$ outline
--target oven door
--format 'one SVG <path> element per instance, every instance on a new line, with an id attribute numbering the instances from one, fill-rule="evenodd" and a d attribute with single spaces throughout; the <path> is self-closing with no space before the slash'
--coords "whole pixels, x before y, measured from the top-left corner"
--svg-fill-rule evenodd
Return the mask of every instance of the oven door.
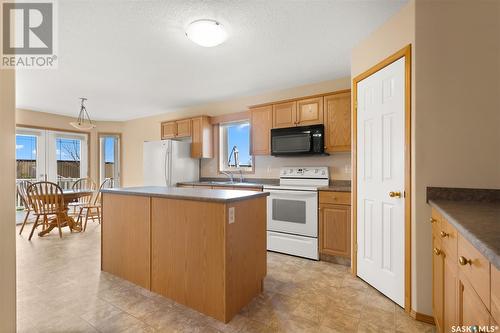
<path id="1" fill-rule="evenodd" d="M 318 233 L 317 212 L 317 191 L 287 190 L 274 190 L 265 190 L 270 193 L 267 199 L 267 227 L 268 231 L 280 232 L 313 237 L 317 237 Z"/>

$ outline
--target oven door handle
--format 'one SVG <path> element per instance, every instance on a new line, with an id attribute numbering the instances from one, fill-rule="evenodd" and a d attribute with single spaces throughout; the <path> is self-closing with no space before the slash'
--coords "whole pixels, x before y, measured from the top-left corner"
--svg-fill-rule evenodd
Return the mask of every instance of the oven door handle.
<path id="1" fill-rule="evenodd" d="M 295 191 L 291 190 L 268 190 L 264 189 L 264 192 L 268 192 L 271 194 L 284 194 L 288 195 L 299 196 L 303 197 L 306 196 L 315 197 L 317 196 L 317 192 L 315 191 L 305 191 L 299 190 Z"/>

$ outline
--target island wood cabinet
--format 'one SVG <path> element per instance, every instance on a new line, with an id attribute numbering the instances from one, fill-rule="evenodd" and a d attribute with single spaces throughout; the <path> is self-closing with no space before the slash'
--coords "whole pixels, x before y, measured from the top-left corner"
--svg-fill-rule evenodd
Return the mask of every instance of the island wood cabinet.
<path id="1" fill-rule="evenodd" d="M 270 132 L 272 125 L 273 110 L 272 106 L 265 106 L 251 109 L 251 149 L 252 155 L 270 155 Z"/>
<path id="2" fill-rule="evenodd" d="M 338 256 L 346 258 L 350 258 L 350 241 L 351 235 L 350 228 L 351 220 L 350 215 L 351 205 L 351 196 L 350 192 L 341 192 L 319 191 L 319 247 L 320 254 L 331 256 Z"/>
<path id="3" fill-rule="evenodd" d="M 324 97 L 325 111 L 324 117 L 325 133 L 325 147 L 328 152 L 349 152 L 351 149 L 351 96 L 350 92 L 341 93 L 328 95 Z"/>
<path id="4" fill-rule="evenodd" d="M 434 319 L 438 332 L 450 332 L 453 326 L 472 326 L 477 325 L 482 326 L 495 325 L 499 322 L 500 279 L 498 270 L 435 209 L 433 209 L 431 219 L 432 227 L 433 265 L 433 293 L 432 302 Z"/>
<path id="5" fill-rule="evenodd" d="M 103 213 L 101 239 L 101 269 L 226 323 L 230 321 L 238 312 L 263 290 L 263 280 L 267 271 L 266 250 L 266 197 L 262 196 L 228 202 L 201 200 L 185 200 L 173 198 L 127 194 L 103 193 L 102 200 Z"/>
<path id="6" fill-rule="evenodd" d="M 270 130 L 273 128 L 280 128 L 320 124 L 324 124 L 325 128 L 325 150 L 328 152 L 349 152 L 351 149 L 351 94 L 349 89 L 323 95 L 319 95 L 298 99 L 284 101 L 260 105 L 250 107 L 251 119 L 252 155 L 270 155 Z"/>
<path id="7" fill-rule="evenodd" d="M 164 122 L 161 125 L 161 139 L 168 139 L 185 138 L 192 137 L 191 154 L 193 158 L 213 158 L 212 135 L 212 127 L 210 123 L 210 118 L 206 116 L 200 116 L 200 117 Z"/>

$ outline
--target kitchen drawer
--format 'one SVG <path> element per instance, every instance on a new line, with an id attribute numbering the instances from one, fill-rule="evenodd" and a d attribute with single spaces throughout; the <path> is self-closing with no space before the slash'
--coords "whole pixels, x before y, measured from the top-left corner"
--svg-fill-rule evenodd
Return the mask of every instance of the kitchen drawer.
<path id="1" fill-rule="evenodd" d="M 434 209 L 432 209 L 432 211 L 430 221 L 432 225 L 432 235 L 433 239 L 441 239 L 440 237 L 440 233 L 442 230 L 441 223 L 442 225 L 442 218 L 440 214 Z M 441 241 L 439 241 L 439 246 L 441 246 Z"/>
<path id="2" fill-rule="evenodd" d="M 488 260 L 465 239 L 459 233 L 458 238 L 458 259 L 459 263 L 458 268 L 461 276 L 465 276 L 486 307 L 490 310 L 490 264 Z M 463 258 L 464 261 L 460 263 Z"/>
<path id="3" fill-rule="evenodd" d="M 500 323 L 500 271 L 495 267 L 491 264 L 491 312 L 492 318 L 497 322 L 495 323 Z"/>
<path id="4" fill-rule="evenodd" d="M 438 236 L 442 239 L 442 246 L 444 253 L 445 251 L 446 259 L 456 264 L 458 259 L 457 256 L 458 236 L 458 231 L 448 222 L 443 218 L 441 220 L 441 229 Z"/>
<path id="5" fill-rule="evenodd" d="M 192 188 L 195 186 L 191 184 L 177 184 L 177 187 Z"/>
<path id="6" fill-rule="evenodd" d="M 338 192 L 324 191 L 320 191 L 319 194 L 319 203 L 334 204 L 338 204 L 351 205 L 351 193 L 349 192 Z"/>
<path id="7" fill-rule="evenodd" d="M 226 186 L 222 185 L 220 186 L 212 186 L 212 189 L 217 189 L 228 190 L 232 190 L 235 188 L 232 186 Z"/>

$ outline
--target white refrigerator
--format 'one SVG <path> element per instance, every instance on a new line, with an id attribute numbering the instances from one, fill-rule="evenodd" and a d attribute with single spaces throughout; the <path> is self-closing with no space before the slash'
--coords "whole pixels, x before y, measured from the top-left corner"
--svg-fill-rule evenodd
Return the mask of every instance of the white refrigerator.
<path id="1" fill-rule="evenodd" d="M 199 160 L 191 157 L 191 143 L 171 140 L 164 140 L 160 141 L 148 141 L 144 142 L 143 156 L 144 186 L 174 186 L 179 182 L 195 181 L 199 180 Z"/>

